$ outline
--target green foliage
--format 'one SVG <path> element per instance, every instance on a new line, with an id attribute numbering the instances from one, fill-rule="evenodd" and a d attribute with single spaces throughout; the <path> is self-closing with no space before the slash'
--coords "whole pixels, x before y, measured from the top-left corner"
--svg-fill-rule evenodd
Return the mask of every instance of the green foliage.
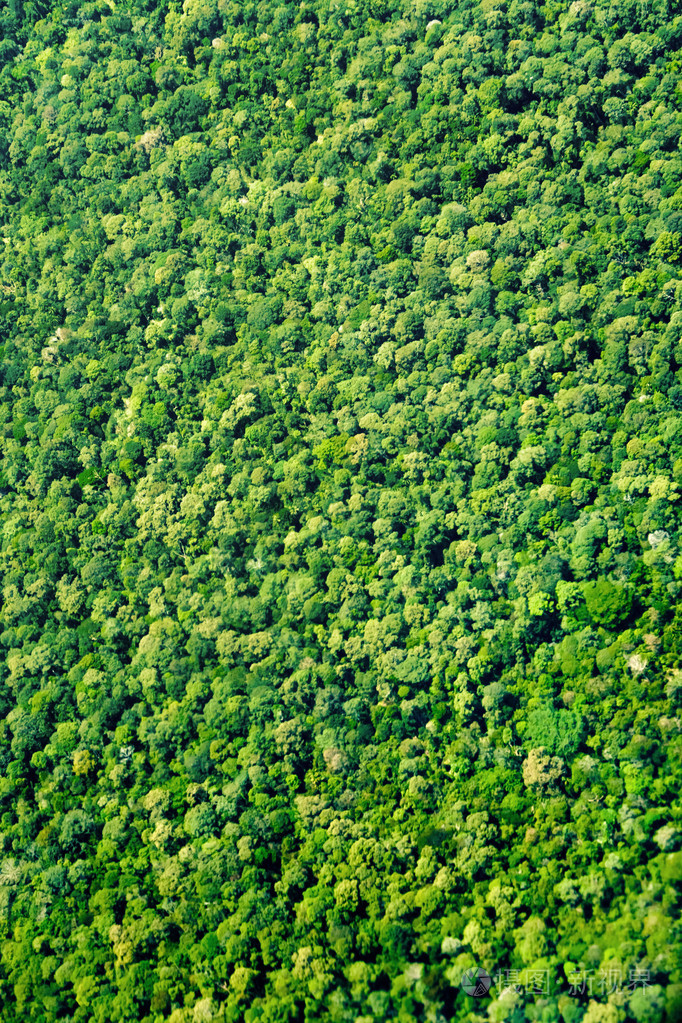
<path id="1" fill-rule="evenodd" d="M 583 585 L 583 589 L 588 613 L 592 621 L 610 630 L 615 630 L 625 621 L 631 612 L 633 600 L 633 590 L 612 583 L 605 579 L 600 579 Z"/>
<path id="2" fill-rule="evenodd" d="M 238 4 L 231 1 L 38 3 L 0 11 L 0 909 L 0 1018 L 8 1023 L 159 1023 L 465 1020 L 674 1021 L 680 1016 L 680 822 L 682 376 L 680 18 L 675 3 L 374 3 Z M 474 1005 L 460 991 L 461 972 L 475 963 L 498 977 L 491 1001 Z M 599 991 L 600 974 L 648 970 L 647 990 Z M 550 994 L 535 996 L 501 980 L 520 970 L 549 970 Z M 565 965 L 592 971 L 592 996 L 569 996 Z"/>
<path id="3" fill-rule="evenodd" d="M 578 748 L 584 736 L 585 726 L 582 716 L 575 712 L 563 709 L 557 710 L 545 706 L 529 712 L 523 740 L 534 747 L 544 747 L 551 753 L 564 758 L 572 756 Z"/>

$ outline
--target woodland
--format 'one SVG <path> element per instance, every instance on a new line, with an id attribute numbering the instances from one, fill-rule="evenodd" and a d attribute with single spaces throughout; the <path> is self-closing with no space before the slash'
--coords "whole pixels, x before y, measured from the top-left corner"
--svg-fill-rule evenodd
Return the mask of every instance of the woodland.
<path id="1" fill-rule="evenodd" d="M 674 1023 L 682 1018 L 682 67 L 682 5 L 676 0 L 302 0 L 87 0 L 2 0 L 0 17 L 0 1019 L 8 1023 Z M 495 980 L 485 999 L 464 993 L 462 973 L 482 966 Z"/>

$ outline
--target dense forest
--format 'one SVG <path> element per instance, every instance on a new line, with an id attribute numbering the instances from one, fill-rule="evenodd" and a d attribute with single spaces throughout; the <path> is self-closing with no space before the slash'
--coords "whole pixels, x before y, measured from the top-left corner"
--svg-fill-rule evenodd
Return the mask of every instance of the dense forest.
<path id="1" fill-rule="evenodd" d="M 2 1023 L 465 1023 L 676 1023 L 682 1016 L 682 305 L 682 4 L 668 0 L 308 0 L 8 1 L 0 4 L 0 1009 Z M 470 997 L 459 983 L 469 967 L 484 967 L 495 982 L 485 998 Z"/>

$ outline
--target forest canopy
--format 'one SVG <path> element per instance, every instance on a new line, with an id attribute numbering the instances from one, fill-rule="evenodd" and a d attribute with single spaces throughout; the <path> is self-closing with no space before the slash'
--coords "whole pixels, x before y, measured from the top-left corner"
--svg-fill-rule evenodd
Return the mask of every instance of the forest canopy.
<path id="1" fill-rule="evenodd" d="M 5 1023 L 384 1023 L 558 1023 L 674 1023 L 681 1018 L 682 550 L 682 10 L 676 0 L 480 0 L 305 0 L 301 3 L 11 0 L 0 8 L 0 1008 Z M 495 979 L 487 999 L 469 998 L 459 982 L 475 966 Z"/>

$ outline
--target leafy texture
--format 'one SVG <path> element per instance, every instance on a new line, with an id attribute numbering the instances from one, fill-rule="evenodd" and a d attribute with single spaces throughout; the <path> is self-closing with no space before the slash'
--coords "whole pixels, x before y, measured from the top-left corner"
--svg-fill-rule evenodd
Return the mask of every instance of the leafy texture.
<path id="1" fill-rule="evenodd" d="M 457 1020 L 673 1023 L 681 1013 L 680 934 L 682 727 L 680 498 L 682 479 L 682 109 L 679 5 L 665 0 L 526 3 L 360 0 L 272 4 L 215 0 L 36 3 L 3 7 L 0 49 L 0 433 L 0 1012 L 5 1023 L 187 1023 Z M 478 1003 L 460 991 L 462 971 L 476 964 L 492 972 L 546 970 L 550 987 L 535 993 L 500 982 Z M 590 985 L 569 996 L 571 970 L 592 971 Z"/>

